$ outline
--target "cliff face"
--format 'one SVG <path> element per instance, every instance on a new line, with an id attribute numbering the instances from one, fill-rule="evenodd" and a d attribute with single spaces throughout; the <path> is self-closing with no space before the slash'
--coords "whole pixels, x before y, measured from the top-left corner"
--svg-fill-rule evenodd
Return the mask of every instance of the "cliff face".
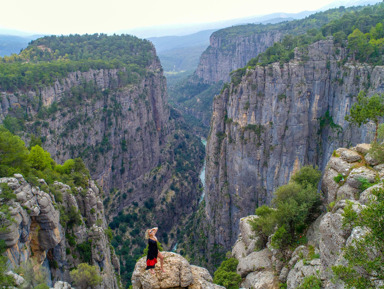
<path id="1" fill-rule="evenodd" d="M 17 174 L 12 178 L 0 178 L 0 182 L 8 185 L 16 196 L 16 200 L 8 201 L 10 215 L 12 219 L 2 223 L 9 228 L 1 232 L 0 239 L 5 240 L 7 249 L 6 254 L 9 260 L 10 269 L 14 269 L 27 263 L 33 264 L 34 273 L 43 271 L 47 272 L 48 286 L 59 280 L 71 282 L 69 272 L 81 263 L 87 262 L 95 266 L 103 280 L 99 288 L 118 289 L 119 285 L 116 277 L 119 273 L 120 268 L 118 259 L 110 249 L 110 240 L 106 232 L 107 226 L 100 191 L 93 181 L 90 181 L 87 188 L 77 188 L 78 192 L 75 196 L 70 187 L 61 183 L 55 182 L 55 197 L 46 184 L 44 180 L 39 180 L 39 185 L 34 185 L 27 182 L 22 175 Z"/>
<path id="2" fill-rule="evenodd" d="M 212 124 L 207 146 L 206 189 L 206 218 L 212 226 L 208 237 L 211 244 L 219 244 L 226 249 L 233 245 L 240 230 L 236 220 L 252 213 L 256 207 L 271 202 L 272 192 L 280 185 L 287 183 L 292 173 L 305 164 L 315 164 L 324 169 L 326 162 L 336 147 L 354 144 L 372 139 L 368 125 L 361 128 L 351 127 L 344 119 L 359 92 L 366 89 L 369 95 L 383 90 L 382 83 L 384 75 L 383 68 L 344 62 L 345 51 L 334 48 L 332 40 L 324 40 L 310 45 L 307 52 L 296 51 L 295 59 L 281 66 L 277 63 L 264 67 L 258 67 L 247 71 L 240 84 L 236 86 L 233 84 L 214 100 Z"/>
<path id="3" fill-rule="evenodd" d="M 50 152 L 53 159 L 60 163 L 69 158 L 81 157 L 89 168 L 91 175 L 105 191 L 104 202 L 108 224 L 123 210 L 140 216 L 139 220 L 119 219 L 115 228 L 124 223 L 124 229 L 115 233 L 124 240 L 129 238 L 128 243 L 116 242 L 121 250 L 116 251 L 119 256 L 121 252 L 136 260 L 144 248 L 141 229 L 157 225 L 163 232 L 165 249 L 174 245 L 177 230 L 196 208 L 200 195 L 198 174 L 203 164 L 204 148 L 199 139 L 188 132 L 184 119 L 175 111 L 169 109 L 167 102 L 166 83 L 160 63 L 153 47 L 150 51 L 152 62 L 146 67 L 134 68 L 133 72 L 125 73 L 127 69 L 103 69 L 72 72 L 62 79 L 37 91 L 21 90 L 13 93 L 3 91 L 0 95 L 0 118 L 3 122 L 7 116 L 23 120 L 22 128 L 18 133 L 29 143 L 31 133 L 42 138 L 44 149 Z M 124 268 L 125 273 L 132 272 L 132 268 Z M 135 239 L 134 243 L 128 244 L 131 239 Z"/>
<path id="4" fill-rule="evenodd" d="M 259 289 L 264 288 L 275 289 L 280 288 L 279 283 L 285 283 L 288 289 L 297 288 L 304 283 L 305 278 L 317 279 L 321 284 L 321 288 L 333 288 L 342 289 L 347 287 L 342 281 L 334 278 L 333 266 L 348 264 L 345 247 L 350 246 L 355 246 L 355 241 L 361 241 L 369 229 L 353 225 L 347 226 L 343 225 L 348 205 L 357 216 L 366 208 L 376 202 L 377 198 L 374 194 L 375 190 L 382 190 L 383 168 L 382 164 L 367 153 L 371 145 L 366 144 L 359 144 L 351 148 L 338 148 L 328 162 L 322 180 L 321 190 L 323 194 L 325 212 L 310 225 L 306 233 L 307 243 L 294 249 L 283 251 L 272 247 L 270 240 L 265 248 L 259 248 L 256 244 L 259 237 L 253 230 L 249 221 L 259 217 L 255 215 L 242 218 L 239 223 L 240 235 L 232 250 L 232 256 L 239 260 L 236 272 L 244 278 L 241 287 Z M 357 266 L 353 268 L 359 271 L 359 276 L 373 281 L 373 288 L 379 288 L 383 282 L 382 277 L 377 278 L 366 274 L 365 270 Z M 365 189 L 361 188 L 360 178 L 365 178 L 371 187 Z M 367 258 L 379 258 L 383 256 L 376 250 L 374 255 Z M 337 183 L 334 178 L 339 175 L 343 175 L 343 180 Z M 285 258 L 280 257 L 285 253 Z"/>
<path id="5" fill-rule="evenodd" d="M 91 171 L 92 175 L 107 192 L 114 188 L 125 190 L 128 182 L 135 181 L 159 164 L 161 147 L 165 142 L 169 129 L 167 122 L 169 118 L 169 112 L 166 102 L 166 86 L 160 64 L 156 59 L 147 70 L 146 75 L 135 85 L 119 85 L 121 71 L 116 69 L 106 70 L 94 70 L 71 73 L 64 80 L 56 81 L 53 86 L 46 87 L 37 92 L 19 92 L 15 94 L 2 93 L 2 118 L 11 110 L 20 107 L 32 120 L 26 124 L 28 132 L 35 133 L 45 138 L 44 146 L 51 154 L 57 162 L 61 162 L 71 157 L 82 156 Z M 38 107 L 34 106 L 36 98 L 49 112 L 44 114 L 37 111 Z"/>
<path id="6" fill-rule="evenodd" d="M 264 51 L 282 38 L 283 34 L 281 32 L 272 30 L 272 31 L 257 33 L 253 33 L 249 35 L 243 35 L 239 34 L 229 35 L 217 33 L 213 33 L 210 38 L 210 45 L 202 55 L 198 66 L 194 74 L 204 83 L 213 83 L 221 81 L 226 82 L 230 82 L 230 72 L 243 67 L 247 64 L 249 60 L 255 57 L 260 53 Z"/>

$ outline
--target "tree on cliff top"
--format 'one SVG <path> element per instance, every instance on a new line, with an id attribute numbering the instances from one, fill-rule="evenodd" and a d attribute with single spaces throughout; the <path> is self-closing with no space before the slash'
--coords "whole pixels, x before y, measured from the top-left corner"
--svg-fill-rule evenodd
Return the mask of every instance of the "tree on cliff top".
<path id="1" fill-rule="evenodd" d="M 353 104 L 350 110 L 350 115 L 347 115 L 345 118 L 347 121 L 353 124 L 357 124 L 359 127 L 363 124 L 365 124 L 372 120 L 375 124 L 375 135 L 374 142 L 378 141 L 377 140 L 378 131 L 379 123 L 379 119 L 384 116 L 384 96 L 382 93 L 381 95 L 375 94 L 371 97 L 366 97 L 366 93 L 362 90 L 357 97 L 357 103 Z"/>
<path id="2" fill-rule="evenodd" d="M 102 283 L 102 278 L 98 273 L 95 266 L 92 266 L 86 263 L 81 263 L 78 267 L 78 269 L 72 270 L 70 273 L 70 275 L 77 287 L 85 289 L 89 287 L 93 288 Z"/>

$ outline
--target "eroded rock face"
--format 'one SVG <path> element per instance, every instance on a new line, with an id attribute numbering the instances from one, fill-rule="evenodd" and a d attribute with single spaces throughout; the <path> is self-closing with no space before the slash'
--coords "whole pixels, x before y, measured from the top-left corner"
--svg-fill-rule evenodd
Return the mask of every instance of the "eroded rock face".
<path id="1" fill-rule="evenodd" d="M 368 203 L 375 200 L 374 191 L 383 188 L 382 178 L 376 174 L 382 169 L 380 163 L 375 170 L 365 164 L 368 147 L 364 144 L 348 149 L 338 149 L 326 166 L 322 181 L 322 192 L 327 198 L 322 199 L 327 211 L 320 216 L 308 227 L 307 234 L 308 243 L 297 247 L 292 253 L 289 249 L 283 252 L 271 246 L 271 235 L 266 248 L 261 251 L 248 254 L 243 250 L 243 255 L 233 254 L 239 261 L 238 272 L 243 278 L 242 286 L 246 288 L 276 288 L 270 286 L 278 281 L 286 284 L 289 289 L 298 288 L 306 278 L 315 278 L 321 282 L 322 288 L 331 289 L 345 289 L 343 283 L 334 279 L 332 267 L 338 265 L 347 265 L 343 250 L 346 246 L 353 245 L 354 240 L 358 240 L 367 234 L 367 229 L 360 227 L 352 227 L 344 223 L 343 213 L 348 205 L 359 215 Z M 376 175 L 372 180 L 375 184 L 362 192 L 354 183 L 358 176 L 365 176 L 368 181 L 372 175 Z M 344 176 L 341 184 L 335 182 L 332 177 L 340 174 Z M 239 246 L 239 240 L 244 243 L 241 235 L 234 248 Z M 263 280 L 270 280 L 261 286 Z M 286 255 L 285 262 L 281 257 Z M 252 237 L 252 230 L 248 236 Z M 348 184 L 352 183 L 355 187 Z"/>
<path id="2" fill-rule="evenodd" d="M 264 51 L 282 38 L 283 34 L 278 30 L 260 33 L 253 33 L 250 35 L 235 35 L 231 36 L 227 35 L 219 35 L 222 33 L 213 33 L 210 38 L 210 46 L 202 55 L 198 66 L 194 74 L 204 82 L 209 83 L 217 82 L 221 81 L 228 82 L 230 81 L 230 72 L 237 69 L 245 66 L 249 60 L 255 57 L 260 53 Z"/>
<path id="3" fill-rule="evenodd" d="M 87 242 L 92 243 L 89 262 L 97 268 L 103 280 L 98 289 L 118 289 L 118 283 L 115 273 L 119 273 L 119 262 L 110 250 L 110 244 L 105 232 L 106 227 L 104 208 L 101 202 L 100 192 L 91 180 L 85 194 L 72 195 L 70 187 L 57 181 L 54 186 L 62 195 L 63 202 L 57 201 L 52 193 L 43 191 L 39 187 L 31 186 L 21 175 L 17 174 L 11 178 L 0 178 L 0 183 L 6 183 L 16 193 L 16 200 L 8 202 L 10 214 L 14 221 L 9 223 L 8 231 L 0 234 L 0 238 L 6 241 L 7 249 L 6 254 L 10 262 L 11 268 L 15 268 L 26 262 L 34 262 L 36 271 L 42 266 L 49 270 L 48 274 L 52 277 L 52 283 L 56 282 L 54 288 L 71 288 L 69 284 L 60 281 L 72 282 L 69 275 L 70 270 L 85 261 L 82 256 L 77 253 L 75 245 Z M 66 222 L 60 222 L 60 217 L 59 205 L 65 214 L 71 208 L 79 212 L 80 223 L 76 225 L 69 231 Z M 76 244 L 74 245 L 69 242 L 68 235 L 73 233 Z M 100 221 L 96 225 L 96 220 L 89 218 L 92 214 L 96 215 Z M 91 195 L 93 201 L 89 201 Z"/>
<path id="4" fill-rule="evenodd" d="M 214 224 L 213 229 L 207 232 L 210 244 L 217 244 L 224 247 L 223 253 L 234 245 L 240 230 L 237 220 L 253 213 L 256 206 L 270 203 L 273 191 L 279 186 L 287 183 L 294 172 L 307 164 L 317 165 L 323 172 L 334 150 L 341 146 L 369 141 L 369 133 L 373 127 L 369 124 L 360 128 L 353 127 L 344 119 L 350 107 L 356 100 L 355 96 L 364 88 L 363 82 L 371 83 L 368 95 L 382 91 L 381 83 L 384 79 L 384 69 L 380 67 L 361 66 L 346 62 L 345 67 L 338 67 L 337 62 L 345 58 L 345 51 L 341 50 L 337 56 L 334 52 L 335 48 L 331 40 L 323 40 L 308 46 L 308 55 L 303 55 L 297 50 L 293 61 L 283 64 L 275 63 L 265 67 L 258 66 L 245 72 L 240 83 L 236 86 L 232 84 L 214 99 L 211 132 L 207 142 L 206 191 L 205 195 L 207 222 Z M 362 157 L 357 151 L 343 148 L 334 153 L 339 155 L 330 165 L 334 171 L 328 172 L 328 182 L 325 186 L 332 202 L 337 199 L 338 184 L 333 180 L 336 175 L 348 172 Z M 341 197 L 348 198 L 355 192 L 349 192 L 350 188 L 346 186 L 344 193 L 340 192 Z M 336 81 L 336 75 L 343 75 L 343 83 Z"/>
<path id="5" fill-rule="evenodd" d="M 160 289 L 173 288 L 192 288 L 196 289 L 209 288 L 215 289 L 224 288 L 224 287 L 212 284 L 212 278 L 209 273 L 205 268 L 190 265 L 188 261 L 180 255 L 170 252 L 162 252 L 164 259 L 164 268 L 165 272 L 161 272 L 159 260 L 155 268 L 155 274 L 152 274 L 149 270 L 145 270 L 146 266 L 146 257 L 141 258 L 136 264 L 132 277 L 132 283 L 133 289 L 152 289 L 156 288 Z"/>

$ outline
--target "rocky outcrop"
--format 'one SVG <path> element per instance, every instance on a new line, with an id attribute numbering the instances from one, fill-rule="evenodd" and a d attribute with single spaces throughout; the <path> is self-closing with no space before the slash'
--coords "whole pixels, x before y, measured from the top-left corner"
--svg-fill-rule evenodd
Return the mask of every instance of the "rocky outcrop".
<path id="1" fill-rule="evenodd" d="M 164 259 L 164 273 L 160 269 L 160 264 L 156 265 L 154 275 L 149 270 L 145 270 L 146 266 L 146 257 L 142 257 L 136 264 L 132 277 L 132 283 L 133 289 L 149 289 L 156 288 L 160 289 L 173 288 L 211 289 L 219 289 L 224 287 L 214 284 L 211 276 L 205 268 L 190 265 L 188 261 L 180 255 L 169 252 L 162 252 Z"/>
<path id="2" fill-rule="evenodd" d="M 256 28 L 255 31 L 246 31 L 250 26 L 245 25 L 221 30 L 212 34 L 210 38 L 210 45 L 201 56 L 199 64 L 194 74 L 204 83 L 213 83 L 221 81 L 226 82 L 230 82 L 230 72 L 243 67 L 252 59 L 272 45 L 276 42 L 280 41 L 283 35 L 281 31 L 272 29 L 258 33 Z M 240 30 L 235 33 L 231 33 L 231 30 L 236 30 Z M 242 31 L 242 26 L 245 31 Z"/>
<path id="3" fill-rule="evenodd" d="M 239 260 L 237 271 L 244 278 L 241 287 L 254 289 L 271 288 L 279 288 L 278 283 L 285 283 L 288 289 L 298 288 L 306 277 L 316 278 L 322 282 L 322 288 L 331 289 L 344 289 L 343 284 L 333 279 L 332 266 L 346 264 L 346 260 L 343 257 L 343 249 L 357 239 L 364 235 L 366 231 L 360 227 L 353 227 L 343 226 L 343 213 L 348 202 L 352 204 L 352 208 L 358 215 L 368 201 L 373 198 L 372 191 L 382 186 L 383 177 L 379 177 L 382 168 L 380 164 L 373 168 L 366 164 L 365 157 L 369 148 L 368 144 L 360 144 L 355 147 L 337 149 L 328 162 L 322 180 L 322 190 L 324 206 L 328 209 L 314 222 L 308 227 L 306 235 L 309 242 L 305 245 L 301 245 L 292 251 L 284 251 L 285 259 L 281 257 L 283 252 L 272 247 L 269 240 L 266 248 L 240 256 L 237 253 L 235 244 L 232 251 L 232 256 Z M 368 175 L 374 175 L 375 179 L 370 183 L 374 185 L 361 192 L 361 188 L 357 193 L 353 187 L 343 188 L 345 184 L 354 179 L 353 172 L 357 166 Z M 237 240 L 252 239 L 258 239 L 254 232 L 242 230 Z M 344 176 L 344 180 L 337 182 L 338 178 L 334 179 L 329 177 L 334 172 Z M 240 221 L 240 227 L 245 227 L 242 223 L 245 218 Z M 328 190 L 334 191 L 331 195 Z M 258 216 L 250 216 L 248 219 Z M 349 169 L 344 168 L 350 165 Z M 350 189 L 353 193 L 348 193 Z"/>
<path id="4" fill-rule="evenodd" d="M 6 255 L 9 260 L 10 268 L 16 268 L 27 263 L 33 264 L 34 270 L 38 271 L 42 268 L 47 271 L 50 277 L 47 281 L 50 286 L 58 280 L 71 282 L 69 271 L 84 261 L 96 266 L 103 281 L 97 288 L 118 289 L 119 285 L 115 275 L 119 273 L 119 262 L 114 254 L 110 249 L 110 241 L 106 233 L 107 228 L 104 209 L 99 189 L 92 180 L 87 188 L 78 188 L 79 193 L 75 196 L 68 185 L 55 182 L 55 194 L 49 190 L 44 180 L 39 180 L 40 186 L 32 185 L 25 180 L 22 175 L 16 174 L 13 178 L 0 178 L 0 182 L 8 185 L 16 196 L 16 200 L 10 200 L 7 204 L 10 218 L 1 217 L 3 224 L 8 228 L 0 233 L 0 239 L 5 240 L 7 248 Z M 62 283 L 56 282 L 55 288 L 71 288 Z M 85 251 L 78 248 L 85 244 L 90 244 Z"/>
<path id="5" fill-rule="evenodd" d="M 252 213 L 257 205 L 268 204 L 271 200 L 274 189 L 283 184 L 287 183 L 291 175 L 302 166 L 308 164 L 318 165 L 324 171 L 326 163 L 336 148 L 343 145 L 354 144 L 371 139 L 372 126 L 368 124 L 359 128 L 350 126 L 344 119 L 360 90 L 368 89 L 368 95 L 383 92 L 384 68 L 350 63 L 340 64 L 345 58 L 345 50 L 334 47 L 333 40 L 323 40 L 308 46 L 308 51 L 296 50 L 294 60 L 284 64 L 274 63 L 264 67 L 258 66 L 245 72 L 239 85 L 232 84 L 214 99 L 211 132 L 207 142 L 206 192 L 205 196 L 207 221 L 214 226 L 208 233 L 209 243 L 223 246 L 225 251 L 235 243 L 239 230 L 239 223 L 235 221 Z M 331 160 L 332 170 L 326 172 L 325 178 L 332 179 L 337 173 L 335 168 L 348 169 L 352 166 L 349 162 L 358 160 L 356 153 L 340 150 L 338 154 L 342 155 L 342 160 Z M 356 185 L 351 177 L 338 194 L 352 194 Z M 370 177 L 369 173 L 357 168 L 351 175 Z M 336 186 L 328 189 L 329 194 L 335 194 Z"/>

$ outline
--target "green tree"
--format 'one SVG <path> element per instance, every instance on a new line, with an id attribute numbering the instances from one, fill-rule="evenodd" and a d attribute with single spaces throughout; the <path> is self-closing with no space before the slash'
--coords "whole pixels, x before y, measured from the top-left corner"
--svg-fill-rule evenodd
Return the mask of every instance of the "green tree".
<path id="1" fill-rule="evenodd" d="M 42 171 L 47 168 L 52 168 L 52 163 L 53 161 L 49 153 L 49 152 L 44 151 L 44 149 L 38 145 L 37 145 L 33 147 L 32 146 L 29 157 L 29 161 L 31 165 L 31 167 L 37 170 L 41 170 Z"/>
<path id="2" fill-rule="evenodd" d="M 75 269 L 70 272 L 70 275 L 77 287 L 81 289 L 86 289 L 89 287 L 94 288 L 102 282 L 102 278 L 99 274 L 95 266 L 92 266 L 86 263 L 83 263 L 79 264 L 78 269 Z"/>
<path id="3" fill-rule="evenodd" d="M 372 120 L 375 124 L 375 135 L 374 142 L 378 141 L 377 140 L 379 124 L 379 119 L 384 116 L 384 95 L 375 94 L 371 97 L 366 97 L 366 93 L 362 90 L 357 97 L 357 103 L 353 104 L 350 110 L 350 114 L 345 117 L 347 121 L 353 124 L 357 124 L 359 127 L 363 124 L 365 124 Z"/>
<path id="4" fill-rule="evenodd" d="M 256 209 L 255 213 L 259 216 L 250 222 L 252 227 L 262 239 L 261 247 L 265 246 L 268 236 L 273 233 L 277 226 L 277 229 L 272 237 L 272 245 L 277 248 L 286 248 L 292 246 L 300 237 L 307 227 L 319 214 L 320 197 L 317 191 L 317 185 L 321 177 L 321 173 L 318 169 L 311 166 L 306 166 L 292 176 L 291 181 L 287 184 L 279 187 L 275 192 L 272 202 L 273 209 L 267 206 L 263 206 Z"/>
<path id="5" fill-rule="evenodd" d="M 26 173 L 29 169 L 29 165 L 27 161 L 29 152 L 25 146 L 25 144 L 19 137 L 14 135 L 2 126 L 0 126 L 0 176 L 10 176 L 16 173 Z"/>
<path id="6" fill-rule="evenodd" d="M 362 207 L 360 215 L 353 211 L 351 202 L 344 210 L 343 226 L 359 226 L 365 229 L 365 233 L 361 238 L 357 238 L 353 240 L 351 245 L 347 246 L 344 250 L 344 258 L 348 261 L 348 265 L 342 265 L 331 267 L 337 278 L 342 280 L 347 288 L 365 289 L 366 288 L 384 288 L 384 286 L 378 287 L 377 284 L 384 281 L 384 232 L 383 228 L 384 220 L 384 189 L 376 189 L 372 191 L 373 197 L 366 207 Z"/>
<path id="7" fill-rule="evenodd" d="M 213 280 L 215 284 L 221 285 L 228 289 L 238 289 L 241 281 L 242 280 L 240 275 L 236 273 L 236 269 L 239 262 L 238 260 L 234 258 L 229 258 L 231 259 L 224 260 L 221 264 L 219 268 L 215 271 Z"/>

